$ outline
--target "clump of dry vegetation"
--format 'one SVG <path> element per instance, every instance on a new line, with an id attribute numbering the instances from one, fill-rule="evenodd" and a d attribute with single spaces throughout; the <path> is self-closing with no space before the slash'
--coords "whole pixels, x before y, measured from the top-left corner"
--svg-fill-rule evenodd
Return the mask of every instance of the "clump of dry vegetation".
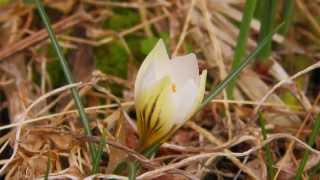
<path id="1" fill-rule="evenodd" d="M 271 55 L 266 58 L 259 58 L 244 70 L 236 81 L 233 99 L 228 98 L 226 90 L 213 100 L 180 129 L 175 134 L 168 142 L 162 145 L 158 153 L 153 158 L 148 159 L 136 151 L 140 145 L 135 123 L 136 119 L 133 103 L 133 87 L 137 69 L 159 38 L 164 40 L 172 56 L 193 52 L 197 54 L 200 68 L 208 70 L 207 88 L 208 92 L 226 77 L 231 70 L 232 62 L 245 2 L 240 0 L 158 0 L 154 1 L 142 0 L 114 1 L 92 0 L 44 0 L 45 7 L 72 71 L 76 84 L 68 84 L 49 40 L 47 32 L 32 1 L 0 1 L 0 157 L 0 175 L 7 179 L 42 179 L 47 174 L 49 178 L 89 179 L 97 177 L 103 178 L 126 179 L 127 173 L 114 174 L 114 170 L 119 162 L 125 159 L 138 160 L 142 166 L 136 179 L 268 179 L 272 171 L 274 179 L 293 179 L 305 150 L 310 153 L 304 169 L 304 178 L 319 176 L 320 158 L 320 142 L 317 135 L 313 146 L 308 146 L 308 139 L 315 124 L 316 115 L 319 111 L 319 45 L 320 41 L 319 2 L 309 0 L 296 0 L 294 13 L 288 32 L 274 35 Z M 69 90 L 73 87 L 77 87 L 85 105 L 94 137 L 86 136 Z M 248 54 L 257 46 L 260 24 L 255 14 L 250 27 L 246 50 Z M 103 150 L 97 174 L 91 175 L 92 165 L 88 143 L 100 144 Z M 275 19 L 276 24 L 283 21 L 283 10 L 286 6 L 286 1 L 278 1 Z M 267 134 L 264 139 L 257 113 L 262 114 Z M 263 9 L 256 8 L 257 14 Z M 272 169 L 268 168 L 271 162 Z"/>

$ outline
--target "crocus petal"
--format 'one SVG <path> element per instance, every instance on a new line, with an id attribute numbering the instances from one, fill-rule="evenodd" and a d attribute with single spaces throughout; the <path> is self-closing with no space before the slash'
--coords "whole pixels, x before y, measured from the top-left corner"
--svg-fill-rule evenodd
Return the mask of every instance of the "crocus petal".
<path id="1" fill-rule="evenodd" d="M 135 84 L 135 104 L 136 108 L 138 132 L 140 137 L 141 149 L 142 150 L 158 143 L 162 143 L 173 135 L 176 130 L 195 113 L 203 99 L 204 95 L 207 71 L 203 71 L 200 77 L 196 56 L 193 54 L 174 58 L 170 61 L 165 46 L 162 40 L 160 40 L 153 49 L 142 64 L 138 72 Z"/>
<path id="2" fill-rule="evenodd" d="M 141 96 L 136 99 L 136 105 L 138 120 L 138 127 L 140 138 L 141 148 L 147 147 L 155 143 L 160 143 L 161 140 L 165 138 L 173 124 L 170 120 L 173 113 L 175 111 L 172 106 L 171 99 L 169 95 L 171 90 L 170 88 L 172 83 L 170 78 L 171 77 L 167 76 L 160 80 L 157 84 L 151 88 L 144 90 Z"/>
<path id="3" fill-rule="evenodd" d="M 172 60 L 171 59 L 167 65 L 168 73 L 176 85 L 178 89 L 183 87 L 184 85 L 188 80 L 189 79 L 193 79 L 197 84 L 199 80 L 199 72 L 197 60 L 195 54 L 192 53 L 187 55 L 174 58 Z"/>
<path id="4" fill-rule="evenodd" d="M 137 75 L 135 83 L 135 96 L 142 89 L 152 85 L 158 80 L 162 78 L 165 73 L 161 73 L 157 71 L 160 69 L 164 69 L 165 64 L 169 61 L 169 56 L 168 56 L 164 42 L 160 39 L 154 48 L 153 48 L 144 61 L 141 66 Z"/>
<path id="5" fill-rule="evenodd" d="M 177 90 L 177 92 L 172 92 L 172 102 L 175 106 L 175 107 L 178 111 L 174 114 L 171 120 L 178 124 L 182 124 L 187 120 L 188 120 L 190 115 L 193 111 L 193 107 L 195 102 L 196 102 L 198 95 L 198 86 L 193 79 L 188 79 L 187 81 L 182 88 Z"/>
<path id="6" fill-rule="evenodd" d="M 203 100 L 205 92 L 206 81 L 207 75 L 207 70 L 203 70 L 201 75 L 200 78 L 199 88 L 198 92 L 197 101 L 195 106 L 198 106 L 196 107 L 195 108 L 196 111 L 196 108 L 200 105 Z"/>

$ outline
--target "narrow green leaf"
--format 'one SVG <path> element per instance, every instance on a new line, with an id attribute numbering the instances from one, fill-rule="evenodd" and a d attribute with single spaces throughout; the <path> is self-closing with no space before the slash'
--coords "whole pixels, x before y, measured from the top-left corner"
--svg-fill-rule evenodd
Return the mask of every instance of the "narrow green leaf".
<path id="1" fill-rule="evenodd" d="M 61 48 L 59 45 L 54 32 L 52 29 L 51 24 L 43 6 L 40 0 L 35 0 L 36 5 L 41 18 L 48 32 L 48 34 L 54 49 L 58 57 L 60 64 L 61 65 L 68 83 L 71 84 L 75 83 L 74 82 L 74 81 L 71 74 L 70 69 L 68 66 L 67 61 L 65 58 Z M 90 136 L 92 135 L 91 130 L 89 125 L 89 121 L 86 114 L 79 94 L 77 88 L 72 88 L 71 91 L 74 100 L 79 113 L 82 124 L 84 127 L 86 135 Z M 94 144 L 90 143 L 89 145 L 92 159 L 93 161 L 95 158 L 95 154 L 96 150 Z"/>
<path id="2" fill-rule="evenodd" d="M 277 5 L 277 0 L 261 0 L 261 9 L 262 11 L 260 15 L 260 20 L 261 24 L 259 36 L 259 43 L 261 43 L 266 36 L 272 32 L 273 26 L 275 21 Z M 270 56 L 271 52 L 272 45 L 272 41 L 269 41 L 259 53 L 258 56 L 259 59 L 264 60 Z"/>
<path id="3" fill-rule="evenodd" d="M 162 144 L 155 144 L 146 149 L 142 151 L 142 153 L 145 157 L 150 158 L 155 154 L 156 154 L 156 153 L 159 149 L 161 145 Z"/>
<path id="4" fill-rule="evenodd" d="M 269 144 L 266 144 L 264 148 L 265 154 L 265 158 L 267 162 L 268 174 L 269 179 L 272 180 L 274 176 L 275 172 L 274 174 L 273 162 L 271 150 Z M 263 138 L 263 140 L 266 140 L 267 138 L 267 131 L 265 127 L 265 120 L 262 113 L 259 113 L 259 118 L 258 118 Z"/>
<path id="5" fill-rule="evenodd" d="M 124 172 L 128 167 L 128 160 L 124 160 L 120 162 L 119 162 L 113 171 L 114 174 L 120 174 Z"/>
<path id="6" fill-rule="evenodd" d="M 47 166 L 44 178 L 44 180 L 48 180 L 49 175 L 51 167 L 51 154 L 49 151 Z"/>
<path id="7" fill-rule="evenodd" d="M 313 146 L 319 133 L 320 129 L 320 113 L 318 113 L 316 118 L 315 121 L 311 134 L 308 140 L 308 144 L 309 146 Z M 309 154 L 310 153 L 309 150 L 306 149 L 304 152 L 302 160 L 300 162 L 295 175 L 295 180 L 300 180 L 304 170 L 304 168 L 308 160 Z"/>
<path id="8" fill-rule="evenodd" d="M 244 8 L 244 12 L 241 23 L 240 28 L 239 36 L 238 37 L 236 46 L 233 59 L 232 70 L 236 69 L 240 64 L 242 59 L 246 52 L 246 45 L 248 37 L 250 30 L 250 25 L 256 8 L 257 0 L 247 0 Z M 233 94 L 234 88 L 236 84 L 235 80 L 230 82 L 227 88 L 227 92 L 229 99 L 234 99 Z"/>
<path id="9" fill-rule="evenodd" d="M 139 167 L 138 163 L 136 162 L 129 162 L 128 160 L 128 171 L 129 169 L 128 176 L 129 174 L 128 179 L 130 180 L 134 180 L 136 179 L 137 171 Z"/>
<path id="10" fill-rule="evenodd" d="M 311 169 L 311 171 L 309 175 L 309 178 L 307 179 L 311 180 L 313 177 L 318 175 L 319 177 L 320 171 L 320 163 L 318 163 L 315 167 Z"/>
<path id="11" fill-rule="evenodd" d="M 284 23 L 285 23 L 282 29 L 281 28 L 281 33 L 284 34 L 286 34 L 288 31 L 291 24 L 294 12 L 294 0 L 284 0 L 283 11 L 283 15 Z"/>
<path id="12" fill-rule="evenodd" d="M 116 167 L 113 171 L 114 174 L 123 174 L 125 171 L 126 169 L 128 172 L 128 179 L 131 180 L 135 180 L 137 174 L 141 166 L 138 161 L 134 160 L 130 160 L 126 159 L 128 160 L 121 161 Z"/>
<path id="13" fill-rule="evenodd" d="M 92 165 L 93 163 L 92 174 L 97 174 L 99 171 L 99 167 L 103 151 L 104 147 L 104 146 L 106 143 L 105 136 L 102 136 L 102 138 L 100 138 L 100 142 L 98 147 L 97 148 L 95 155 L 95 160 L 94 158 Z"/>
<path id="14" fill-rule="evenodd" d="M 272 37 L 283 25 L 283 23 L 282 23 L 276 27 L 274 31 L 273 31 L 264 38 L 261 42 L 254 50 L 254 51 L 249 54 L 245 59 L 246 60 L 241 61 L 241 64 L 235 69 L 219 84 L 212 90 L 211 90 L 209 94 L 204 100 L 201 105 L 200 104 L 199 110 L 201 109 L 209 103 L 210 103 L 212 99 L 221 93 L 224 88 L 228 85 L 230 81 L 234 80 L 239 74 L 249 63 L 253 61 L 262 48 L 265 47 L 266 44 L 271 41 Z"/>

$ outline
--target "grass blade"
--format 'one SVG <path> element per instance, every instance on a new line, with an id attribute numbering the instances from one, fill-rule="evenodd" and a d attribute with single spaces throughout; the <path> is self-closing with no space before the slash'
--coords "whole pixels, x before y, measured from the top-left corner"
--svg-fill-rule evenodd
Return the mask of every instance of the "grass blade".
<path id="1" fill-rule="evenodd" d="M 53 31 L 48 17 L 42 4 L 40 0 L 35 0 L 35 3 L 37 7 L 40 16 L 48 32 L 48 34 L 54 49 L 58 57 L 60 64 L 61 65 L 68 83 L 70 84 L 74 83 L 70 70 L 67 64 L 67 62 L 65 58 L 61 48 L 59 45 L 54 32 Z M 76 88 L 71 88 L 71 92 L 77 108 L 83 126 L 85 130 L 86 135 L 90 136 L 92 135 L 91 130 L 89 125 L 89 121 L 86 114 L 78 92 Z M 92 160 L 96 159 L 95 158 L 95 145 L 93 144 L 89 144 L 91 155 Z"/>
<path id="2" fill-rule="evenodd" d="M 309 178 L 307 178 L 311 180 L 314 176 L 315 176 L 319 175 L 320 171 L 320 163 L 319 163 L 313 168 L 312 168 L 310 173 L 309 174 Z"/>
<path id="3" fill-rule="evenodd" d="M 249 63 L 253 61 L 262 48 L 264 48 L 267 43 L 271 41 L 272 37 L 283 25 L 283 23 L 282 23 L 276 27 L 274 31 L 268 34 L 254 50 L 254 51 L 249 54 L 243 61 L 241 61 L 240 65 L 235 69 L 219 84 L 212 90 L 211 90 L 209 94 L 204 100 L 200 106 L 199 109 L 201 109 L 209 103 L 210 103 L 213 98 L 220 94 L 223 89 L 229 84 L 229 82 L 233 81 L 239 74 Z"/>
<path id="4" fill-rule="evenodd" d="M 128 171 L 129 169 L 128 174 L 129 175 L 128 178 L 130 180 L 135 180 L 136 178 L 137 171 L 139 167 L 138 168 L 139 164 L 138 166 L 137 162 L 130 162 L 132 161 L 128 162 Z"/>
<path id="5" fill-rule="evenodd" d="M 291 24 L 294 12 L 294 0 L 285 0 L 284 2 L 283 11 L 284 25 L 282 29 L 281 28 L 281 33 L 284 34 L 286 34 L 288 31 Z"/>
<path id="6" fill-rule="evenodd" d="M 272 32 L 273 27 L 275 19 L 277 3 L 277 0 L 261 0 L 261 4 L 260 5 L 261 9 L 260 20 L 261 24 L 259 38 L 259 44 L 262 43 L 263 39 L 265 39 L 266 36 Z M 271 53 L 272 43 L 272 41 L 269 41 L 261 50 L 258 55 L 258 58 L 262 60 L 263 60 L 269 57 Z"/>
<path id="7" fill-rule="evenodd" d="M 266 144 L 264 148 L 265 154 L 265 158 L 267 162 L 268 174 L 269 179 L 273 179 L 275 172 L 274 174 L 273 162 L 271 150 L 269 144 Z M 267 138 L 267 131 L 265 127 L 265 120 L 262 113 L 259 113 L 259 118 L 258 118 L 263 138 L 263 140 L 266 140 Z"/>
<path id="8" fill-rule="evenodd" d="M 238 37 L 234 55 L 233 59 L 232 70 L 236 69 L 239 65 L 240 64 L 242 59 L 246 52 L 246 45 L 248 37 L 250 30 L 250 25 L 256 8 L 257 0 L 251 0 L 249 1 L 247 0 L 245 6 L 244 13 L 242 18 L 242 22 L 241 22 L 239 35 Z M 234 99 L 233 95 L 233 91 L 235 86 L 235 81 L 231 81 L 233 82 L 230 82 L 227 88 L 227 92 L 229 99 Z"/>
<path id="9" fill-rule="evenodd" d="M 48 180 L 49 179 L 49 175 L 51 168 L 51 154 L 49 151 L 48 158 L 47 166 L 44 178 L 44 180 Z"/>
<path id="10" fill-rule="evenodd" d="M 103 136 L 100 140 L 99 146 L 97 147 L 95 155 L 95 159 L 93 160 L 92 167 L 92 174 L 95 174 L 99 172 L 99 168 L 100 162 L 102 155 L 104 147 L 104 144 L 106 144 L 105 136 Z"/>
<path id="11" fill-rule="evenodd" d="M 315 142 L 316 138 L 319 133 L 320 129 L 320 112 L 315 119 L 315 125 L 314 123 L 313 128 L 310 136 L 308 140 L 308 144 L 309 146 L 313 146 Z M 309 150 L 305 150 L 303 156 L 302 160 L 300 162 L 295 175 L 295 180 L 300 180 L 306 164 L 308 160 L 309 154 L 310 153 Z"/>

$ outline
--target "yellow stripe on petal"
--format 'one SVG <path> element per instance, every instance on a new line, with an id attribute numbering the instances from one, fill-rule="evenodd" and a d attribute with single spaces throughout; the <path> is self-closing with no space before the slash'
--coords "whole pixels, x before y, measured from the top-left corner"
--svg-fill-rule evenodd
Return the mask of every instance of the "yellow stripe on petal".
<path id="1" fill-rule="evenodd" d="M 156 142 L 157 143 L 162 143 L 165 138 L 165 137 L 169 135 L 169 133 L 174 125 L 172 121 L 172 116 L 175 111 L 174 110 L 171 97 L 171 92 L 172 94 L 170 87 L 164 89 L 159 98 L 152 114 L 150 128 L 148 132 L 149 136 L 146 142 L 145 143 L 146 148 Z"/>
<path id="2" fill-rule="evenodd" d="M 142 146 L 145 147 L 153 144 L 157 140 L 153 137 L 157 137 L 160 129 L 171 124 L 168 117 L 172 108 L 167 109 L 166 104 L 170 100 L 169 95 L 171 83 L 171 79 L 167 76 L 166 76 L 156 84 L 150 88 L 140 92 L 136 98 L 136 106 L 138 122 L 137 123 Z M 166 113 L 160 113 L 164 111 Z"/>

